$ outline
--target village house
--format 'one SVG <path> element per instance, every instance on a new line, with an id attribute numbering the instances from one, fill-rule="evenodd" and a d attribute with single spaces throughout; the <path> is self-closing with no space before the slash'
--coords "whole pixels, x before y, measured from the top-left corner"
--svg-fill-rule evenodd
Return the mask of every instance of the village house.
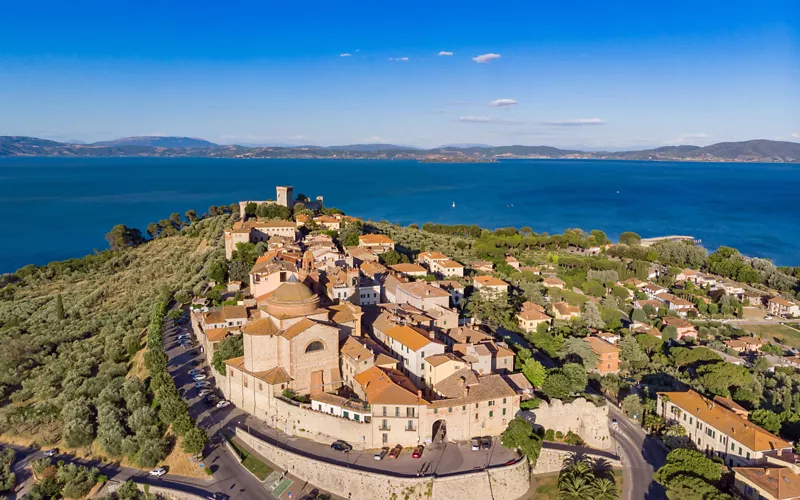
<path id="1" fill-rule="evenodd" d="M 762 339 L 750 336 L 746 336 L 744 337 L 739 337 L 735 339 L 726 340 L 724 343 L 727 348 L 734 350 L 740 353 L 745 352 L 759 352 L 765 343 Z"/>
<path id="2" fill-rule="evenodd" d="M 477 260 L 469 262 L 469 267 L 479 272 L 488 272 L 488 273 L 492 272 L 494 268 L 494 264 L 489 261 Z"/>
<path id="3" fill-rule="evenodd" d="M 374 253 L 367 248 L 355 246 L 356 247 L 345 247 L 346 254 L 352 258 L 355 266 L 360 266 L 368 262 L 375 263 L 379 263 L 379 257 Z"/>
<path id="4" fill-rule="evenodd" d="M 451 376 L 456 372 L 469 367 L 468 363 L 463 360 L 454 353 L 445 353 L 428 356 L 425 359 L 427 370 L 424 377 L 424 381 L 429 388 L 431 388 L 443 380 Z"/>
<path id="5" fill-rule="evenodd" d="M 486 275 L 481 276 L 475 276 L 473 280 L 473 286 L 476 291 L 480 291 L 483 293 L 488 293 L 489 295 L 502 294 L 507 294 L 509 285 L 501 279 Z"/>
<path id="6" fill-rule="evenodd" d="M 459 326 L 443 331 L 437 332 L 437 338 L 442 342 L 450 349 L 457 344 L 472 344 L 479 343 L 483 341 L 490 341 L 494 339 L 492 335 L 470 327 L 464 326 Z"/>
<path id="7" fill-rule="evenodd" d="M 656 296 L 657 299 L 667 304 L 669 310 L 675 311 L 682 316 L 686 316 L 689 311 L 696 311 L 693 303 L 689 301 L 680 298 L 668 293 L 663 293 Z"/>
<path id="8" fill-rule="evenodd" d="M 405 276 L 418 277 L 423 277 L 428 274 L 427 269 L 421 265 L 409 263 L 401 263 L 390 266 L 391 269 L 396 272 Z"/>
<path id="9" fill-rule="evenodd" d="M 596 338 L 597 337 L 609 343 L 609 344 L 616 345 L 621 339 L 620 335 L 616 333 L 610 332 L 600 332 L 596 334 Z"/>
<path id="10" fill-rule="evenodd" d="M 225 230 L 223 234 L 224 238 L 226 259 L 230 260 L 235 249 L 238 243 L 251 243 L 266 242 L 273 236 L 286 236 L 296 240 L 297 228 L 295 222 L 291 221 L 277 220 L 270 220 L 264 221 L 254 220 L 240 221 L 234 222 L 232 229 Z"/>
<path id="11" fill-rule="evenodd" d="M 522 272 L 528 272 L 534 275 L 540 275 L 541 273 L 541 268 L 536 266 L 522 266 L 518 269 Z"/>
<path id="12" fill-rule="evenodd" d="M 348 336 L 340 350 L 341 358 L 341 371 L 343 383 L 349 387 L 353 388 L 356 384 L 355 377 L 359 374 L 374 366 L 378 366 L 382 368 L 397 368 L 397 361 L 386 354 L 383 348 L 376 342 L 366 336 L 357 337 L 355 336 Z"/>
<path id="13" fill-rule="evenodd" d="M 778 454 L 788 456 L 793 455 L 792 461 L 773 459 L 773 452 L 763 454 L 767 459 L 767 463 L 749 467 L 734 467 L 734 488 L 747 500 L 800 500 L 800 471 L 797 464 L 800 463 L 800 456 L 784 451 Z"/>
<path id="14" fill-rule="evenodd" d="M 521 266 L 520 262 L 515 257 L 511 256 L 505 256 L 505 262 L 514 269 L 516 270 L 520 270 L 520 266 Z"/>
<path id="15" fill-rule="evenodd" d="M 539 324 L 544 323 L 548 325 L 551 323 L 552 319 L 549 315 L 547 315 L 543 307 L 529 301 L 527 301 L 522 304 L 522 310 L 516 315 L 520 328 L 527 333 L 532 333 L 536 331 Z"/>
<path id="16" fill-rule="evenodd" d="M 553 288 L 564 289 L 566 284 L 564 281 L 556 277 L 548 277 L 543 279 L 541 283 L 548 288 Z"/>
<path id="17" fill-rule="evenodd" d="M 657 296 L 670 292 L 668 289 L 656 284 L 650 283 L 645 284 L 640 290 L 645 293 L 650 299 L 659 300 L 665 302 Z"/>
<path id="18" fill-rule="evenodd" d="M 658 392 L 657 408 L 669 423 L 679 424 L 686 430 L 686 434 L 700 451 L 713 454 L 721 458 L 726 465 L 733 467 L 750 466 L 763 462 L 765 452 L 791 448 L 791 444 L 761 428 L 735 412 L 711 400 L 692 390 L 682 392 Z"/>
<path id="19" fill-rule="evenodd" d="M 755 292 L 745 292 L 742 297 L 743 304 L 758 307 L 763 307 L 764 302 L 763 301 L 763 297 L 761 293 Z"/>
<path id="20" fill-rule="evenodd" d="M 650 306 L 657 310 L 665 305 L 664 303 L 658 300 L 650 299 L 638 299 L 634 301 L 634 307 L 641 309 L 645 309 L 643 308 L 647 305 L 651 305 Z"/>
<path id="21" fill-rule="evenodd" d="M 368 234 L 359 236 L 359 247 L 368 249 L 377 255 L 394 249 L 395 245 L 394 241 L 386 235 L 376 234 Z"/>
<path id="22" fill-rule="evenodd" d="M 458 262 L 450 259 L 445 260 L 437 261 L 432 262 L 430 267 L 433 273 L 441 277 L 464 277 L 464 266 Z"/>
<path id="23" fill-rule="evenodd" d="M 677 334 L 677 340 L 683 340 L 686 338 L 692 338 L 696 340 L 698 335 L 698 331 L 695 325 L 683 319 L 670 316 L 663 317 L 663 323 L 664 327 L 671 326 L 675 327 Z"/>
<path id="24" fill-rule="evenodd" d="M 250 285 L 250 295 L 258 300 L 265 298 L 265 295 L 277 289 L 281 284 L 292 280 L 299 281 L 300 276 L 296 265 L 283 259 L 267 256 L 260 256 L 249 273 Z"/>
<path id="25" fill-rule="evenodd" d="M 603 375 L 611 373 L 617 373 L 619 370 L 619 355 L 620 349 L 604 340 L 594 336 L 591 336 L 586 339 L 593 352 L 598 356 L 598 360 L 593 371 Z"/>
<path id="26" fill-rule="evenodd" d="M 573 318 L 580 318 L 581 314 L 581 310 L 579 306 L 572 306 L 565 302 L 557 302 L 553 304 L 553 311 L 555 319 L 562 320 L 569 320 Z"/>
<path id="27" fill-rule="evenodd" d="M 433 262 L 440 261 L 444 261 L 449 259 L 449 257 L 441 252 L 433 251 L 425 251 L 418 254 L 416 259 L 418 263 L 426 266 L 430 266 Z"/>
<path id="28" fill-rule="evenodd" d="M 432 338 L 428 332 L 419 328 L 406 325 L 397 325 L 382 331 L 375 329 L 374 334 L 376 338 L 399 362 L 399 368 L 418 386 L 422 384 L 425 371 L 425 357 L 435 354 L 444 354 L 445 346 Z"/>
<path id="29" fill-rule="evenodd" d="M 313 221 L 328 230 L 335 230 L 337 231 L 341 229 L 343 223 L 341 217 L 332 216 L 326 215 L 322 215 L 313 218 Z"/>
<path id="30" fill-rule="evenodd" d="M 455 344 L 452 351 L 463 360 L 468 363 L 470 368 L 478 374 L 499 373 L 505 373 L 513 371 L 514 361 L 514 353 L 504 346 L 498 345 L 493 341 L 489 340 L 478 343 L 466 344 Z"/>
<path id="31" fill-rule="evenodd" d="M 449 309 L 450 301 L 450 293 L 438 287 L 433 286 L 423 281 L 418 281 L 414 282 L 397 284 L 396 288 L 395 297 L 395 302 L 399 304 L 410 304 L 415 307 L 424 311 L 434 310 L 438 307 L 440 308 Z"/>
<path id="32" fill-rule="evenodd" d="M 207 330 L 221 328 L 231 328 L 243 326 L 248 322 L 249 318 L 247 310 L 244 306 L 224 306 L 219 308 L 200 314 L 198 318 L 198 324 L 203 330 Z"/>
<path id="33" fill-rule="evenodd" d="M 769 313 L 776 316 L 787 317 L 791 317 L 800 316 L 800 306 L 781 297 L 775 297 L 769 299 L 767 303 Z"/>

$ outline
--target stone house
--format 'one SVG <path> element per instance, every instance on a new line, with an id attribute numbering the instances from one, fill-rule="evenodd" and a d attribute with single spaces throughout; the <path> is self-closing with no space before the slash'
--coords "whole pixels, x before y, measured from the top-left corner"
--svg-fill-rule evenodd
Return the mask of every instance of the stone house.
<path id="1" fill-rule="evenodd" d="M 409 263 L 398 263 L 389 267 L 394 271 L 405 276 L 420 277 L 425 277 L 428 273 L 427 269 L 421 265 Z"/>
<path id="2" fill-rule="evenodd" d="M 399 304 L 409 304 L 419 309 L 426 311 L 435 309 L 437 305 L 445 309 L 449 308 L 450 298 L 450 293 L 438 287 L 433 286 L 423 281 L 418 281 L 409 283 L 401 283 L 396 286 L 395 302 Z"/>
<path id="3" fill-rule="evenodd" d="M 545 323 L 549 325 L 553 318 L 546 314 L 545 309 L 541 306 L 529 301 L 527 301 L 522 304 L 522 310 L 516 315 L 520 328 L 527 333 L 532 333 L 536 331 L 539 324 Z"/>
<path id="4" fill-rule="evenodd" d="M 477 260 L 469 262 L 469 267 L 479 272 L 492 272 L 494 268 L 494 264 L 489 261 Z"/>
<path id="5" fill-rule="evenodd" d="M 695 325 L 683 319 L 670 316 L 663 317 L 663 326 L 672 326 L 676 328 L 678 340 L 682 340 L 688 337 L 696 339 L 698 335 L 698 331 Z"/>
<path id="6" fill-rule="evenodd" d="M 431 282 L 431 285 L 438 287 L 450 293 L 450 304 L 454 307 L 460 307 L 464 301 L 465 291 L 465 286 L 457 281 L 447 280 L 443 280 L 441 281 Z"/>
<path id="7" fill-rule="evenodd" d="M 686 430 L 686 434 L 700 451 L 720 457 L 726 465 L 733 467 L 750 466 L 763 462 L 765 458 L 764 454 L 771 451 L 790 449 L 792 444 L 787 442 L 749 421 L 744 417 L 692 390 L 682 392 L 658 392 L 657 407 L 669 424 L 679 424 Z"/>
<path id="8" fill-rule="evenodd" d="M 430 266 L 431 271 L 438 276 L 443 277 L 464 277 L 464 266 L 458 262 L 450 259 L 438 261 L 433 261 Z"/>
<path id="9" fill-rule="evenodd" d="M 442 342 L 451 350 L 456 344 L 470 344 L 479 343 L 485 341 L 491 341 L 495 338 L 492 335 L 476 329 L 465 326 L 460 326 L 437 332 L 437 338 Z"/>
<path id="10" fill-rule="evenodd" d="M 553 304 L 553 311 L 555 319 L 562 320 L 569 320 L 573 318 L 580 318 L 581 314 L 581 310 L 579 306 L 572 306 L 565 302 L 557 302 Z"/>
<path id="11" fill-rule="evenodd" d="M 362 337 L 348 336 L 340 350 L 341 358 L 341 371 L 344 384 L 352 388 L 356 384 L 355 377 L 359 374 L 374 366 L 378 366 L 382 368 L 391 368 L 396 369 L 398 362 L 386 354 L 383 348 L 373 340 L 366 336 Z"/>
<path id="12" fill-rule="evenodd" d="M 422 385 L 424 374 L 426 373 L 425 358 L 434 354 L 444 354 L 445 346 L 431 338 L 429 332 L 418 328 L 405 325 L 397 325 L 389 328 L 384 331 L 374 330 L 374 334 L 377 339 L 399 362 L 400 369 L 418 386 Z"/>
<path id="13" fill-rule="evenodd" d="M 378 254 L 395 249 L 395 244 L 393 240 L 386 235 L 376 234 L 359 235 L 359 247 L 368 249 L 374 253 Z"/>
<path id="14" fill-rule="evenodd" d="M 553 288 L 564 289 L 566 285 L 564 281 L 556 277 L 547 277 L 542 280 L 543 285 L 548 288 Z"/>
<path id="15" fill-rule="evenodd" d="M 273 236 L 285 236 L 296 240 L 297 232 L 297 228 L 296 223 L 292 221 L 276 220 L 270 220 L 264 221 L 254 220 L 240 221 L 235 222 L 232 228 L 223 232 L 226 257 L 229 261 L 237 243 L 243 243 L 247 242 L 251 243 L 266 242 Z"/>
<path id="16" fill-rule="evenodd" d="M 515 257 L 511 256 L 505 256 L 505 262 L 514 269 L 516 270 L 520 270 L 520 266 L 521 266 L 520 262 Z"/>
<path id="17" fill-rule="evenodd" d="M 204 330 L 239 327 L 244 325 L 249 321 L 249 316 L 247 310 L 244 306 L 225 306 L 203 313 L 199 316 L 199 326 Z"/>
<path id="18" fill-rule="evenodd" d="M 750 467 L 734 467 L 734 488 L 747 500 L 800 500 L 800 472 L 796 461 L 793 463 L 783 462 L 762 464 Z"/>
<path id="19" fill-rule="evenodd" d="M 725 341 L 724 343 L 727 348 L 734 350 L 740 353 L 745 352 L 759 352 L 765 343 L 762 339 L 755 337 L 749 337 L 745 336 Z"/>
<path id="20" fill-rule="evenodd" d="M 454 353 L 444 353 L 429 356 L 425 359 L 427 370 L 424 376 L 424 382 L 429 388 L 434 386 L 454 373 L 468 367 L 467 363 Z"/>
<path id="21" fill-rule="evenodd" d="M 507 294 L 509 285 L 504 280 L 487 275 L 481 275 L 473 277 L 473 286 L 475 290 L 483 293 L 487 293 L 491 295 L 500 294 Z"/>
<path id="22" fill-rule="evenodd" d="M 263 300 L 267 294 L 278 288 L 281 284 L 292 280 L 299 281 L 300 276 L 296 265 L 290 262 L 275 257 L 265 256 L 258 257 L 256 262 L 249 272 L 250 284 L 250 294 L 258 300 Z"/>

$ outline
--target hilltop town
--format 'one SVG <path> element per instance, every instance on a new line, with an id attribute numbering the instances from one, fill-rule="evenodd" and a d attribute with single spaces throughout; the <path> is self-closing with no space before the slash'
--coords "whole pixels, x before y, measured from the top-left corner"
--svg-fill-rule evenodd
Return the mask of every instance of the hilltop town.
<path id="1" fill-rule="evenodd" d="M 413 449 L 415 454 L 450 443 L 502 440 L 512 426 L 541 427 L 545 441 L 569 434 L 563 442 L 610 449 L 608 429 L 594 430 L 590 420 L 611 418 L 605 397 L 670 448 L 690 447 L 720 458 L 733 471 L 740 491 L 771 491 L 760 479 L 771 467 L 796 486 L 800 481 L 793 459 L 794 424 L 759 427 L 767 409 L 747 410 L 758 398 L 753 377 L 764 370 L 789 377 L 782 385 L 791 391 L 798 383 L 800 331 L 796 322 L 800 309 L 794 299 L 797 279 L 722 249 L 703 262 L 704 251 L 686 237 L 643 242 L 634 233 L 624 233 L 621 244 L 612 244 L 601 231 L 550 237 L 509 229 L 490 232 L 471 226 L 401 227 L 365 221 L 324 207 L 323 198 L 294 197 L 292 187 L 280 186 L 275 201 L 240 201 L 240 218 L 223 233 L 227 266 L 232 271 L 245 253 L 256 259 L 245 275 L 220 274 L 221 281 L 208 285 L 219 293 L 193 300 L 192 328 L 210 360 L 228 343 L 241 343 L 241 354 L 224 359 L 225 370 L 212 372 L 224 397 L 238 408 L 278 429 L 321 444 L 360 449 Z M 573 405 L 573 418 L 550 420 L 553 404 L 576 405 L 585 400 L 595 403 L 588 412 Z M 773 404 L 797 413 L 800 402 L 789 393 Z M 534 464 L 538 451 L 526 455 Z"/>

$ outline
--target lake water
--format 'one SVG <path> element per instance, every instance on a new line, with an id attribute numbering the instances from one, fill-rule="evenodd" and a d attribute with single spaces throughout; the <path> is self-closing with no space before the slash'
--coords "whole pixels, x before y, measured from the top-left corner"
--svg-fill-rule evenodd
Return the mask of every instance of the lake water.
<path id="1" fill-rule="evenodd" d="M 309 197 L 323 195 L 327 206 L 336 206 L 355 216 L 404 224 L 429 222 L 477 224 L 483 227 L 530 226 L 535 232 L 562 232 L 565 228 L 602 229 L 612 238 L 629 229 L 645 237 L 678 234 L 701 238 L 707 249 L 729 244 L 748 255 L 772 258 L 778 265 L 800 265 L 800 164 L 691 163 L 579 160 L 515 160 L 486 164 L 418 163 L 414 161 L 280 160 L 252 160 L 181 158 L 41 158 L 13 157 L 0 160 L 0 272 L 9 272 L 29 263 L 40 264 L 80 256 L 107 246 L 103 235 L 118 222 L 144 230 L 146 224 L 192 208 L 201 214 L 211 205 L 227 204 L 244 199 L 274 199 L 276 185 L 288 184 Z"/>

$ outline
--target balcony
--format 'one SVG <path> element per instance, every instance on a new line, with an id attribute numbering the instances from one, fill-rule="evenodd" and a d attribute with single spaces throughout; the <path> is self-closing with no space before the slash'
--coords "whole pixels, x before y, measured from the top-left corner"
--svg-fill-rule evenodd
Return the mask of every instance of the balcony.
<path id="1" fill-rule="evenodd" d="M 391 430 L 391 426 L 386 425 L 386 426 L 381 425 L 379 428 L 380 431 L 389 431 Z"/>
<path id="2" fill-rule="evenodd" d="M 405 428 L 404 426 L 404 431 L 409 432 L 416 432 L 417 430 L 418 429 L 414 427 L 410 427 L 406 426 Z"/>

